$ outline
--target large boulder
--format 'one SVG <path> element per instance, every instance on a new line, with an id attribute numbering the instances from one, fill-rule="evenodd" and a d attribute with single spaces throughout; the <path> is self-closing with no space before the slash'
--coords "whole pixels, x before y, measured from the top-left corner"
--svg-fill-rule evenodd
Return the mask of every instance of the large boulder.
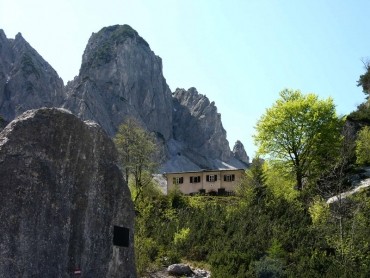
<path id="1" fill-rule="evenodd" d="M 9 124 L 0 134 L 0 277 L 71 277 L 80 273 L 84 277 L 136 277 L 133 240 L 134 212 L 129 190 L 116 163 L 117 154 L 113 143 L 97 124 L 90 122 L 84 123 L 73 115 L 60 109 L 44 109 L 27 111 Z"/>
<path id="2" fill-rule="evenodd" d="M 173 264 L 169 266 L 168 265 L 167 272 L 168 270 L 168 274 L 176 276 L 189 276 L 193 274 L 193 272 L 189 265 L 183 264 Z"/>

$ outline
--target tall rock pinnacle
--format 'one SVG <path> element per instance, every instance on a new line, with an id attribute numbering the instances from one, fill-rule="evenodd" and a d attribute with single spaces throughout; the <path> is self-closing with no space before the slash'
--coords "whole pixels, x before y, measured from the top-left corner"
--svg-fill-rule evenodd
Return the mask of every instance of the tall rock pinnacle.
<path id="1" fill-rule="evenodd" d="M 161 59 L 152 52 L 147 42 L 139 36 L 137 32 L 128 25 L 116 25 L 101 29 L 98 33 L 93 33 L 84 52 L 79 76 L 67 85 L 67 100 L 64 106 L 83 119 L 90 119 L 99 123 L 111 136 L 115 134 L 120 124 L 128 117 L 133 117 L 140 121 L 151 131 L 156 133 L 167 141 L 172 135 L 172 103 L 171 92 L 163 76 Z"/>
<path id="2" fill-rule="evenodd" d="M 235 158 L 241 161 L 246 164 L 249 164 L 249 157 L 246 152 L 244 148 L 244 145 L 240 142 L 242 141 L 237 140 L 233 148 L 233 154 L 234 158 Z"/>

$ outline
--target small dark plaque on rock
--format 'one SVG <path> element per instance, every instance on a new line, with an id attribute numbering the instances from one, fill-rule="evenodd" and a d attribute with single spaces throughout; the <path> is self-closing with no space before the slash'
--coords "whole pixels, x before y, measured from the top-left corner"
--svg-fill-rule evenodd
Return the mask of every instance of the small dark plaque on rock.
<path id="1" fill-rule="evenodd" d="M 117 246 L 124 247 L 128 247 L 129 245 L 129 229 L 124 227 L 114 226 L 113 237 L 113 244 Z"/>

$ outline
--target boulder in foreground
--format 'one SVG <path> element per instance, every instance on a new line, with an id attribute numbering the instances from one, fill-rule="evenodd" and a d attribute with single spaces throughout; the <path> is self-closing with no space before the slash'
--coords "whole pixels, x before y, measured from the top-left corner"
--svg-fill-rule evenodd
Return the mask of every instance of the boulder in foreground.
<path id="1" fill-rule="evenodd" d="M 26 112 L 10 123 L 0 134 L 0 277 L 71 277 L 80 273 L 82 277 L 136 277 L 133 240 L 134 212 L 129 190 L 116 163 L 117 154 L 113 143 L 97 124 L 83 122 L 73 115 L 61 109 L 45 108 Z"/>

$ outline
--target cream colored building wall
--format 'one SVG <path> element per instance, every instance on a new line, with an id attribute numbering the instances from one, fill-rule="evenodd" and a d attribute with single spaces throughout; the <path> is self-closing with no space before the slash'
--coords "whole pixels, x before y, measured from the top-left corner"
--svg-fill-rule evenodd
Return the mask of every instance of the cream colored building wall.
<path id="1" fill-rule="evenodd" d="M 175 185 L 173 182 L 173 178 L 183 178 L 183 182 L 182 184 L 178 184 L 178 186 L 182 193 L 187 194 L 193 193 L 195 192 L 199 192 L 200 189 L 202 189 L 202 183 L 203 179 L 202 178 L 202 173 L 198 172 L 184 172 L 180 173 L 168 173 L 167 176 L 167 185 L 168 191 L 175 187 Z M 197 183 L 190 183 L 190 177 L 194 177 L 192 176 L 201 176 L 201 182 Z"/>
<path id="2" fill-rule="evenodd" d="M 212 192 L 213 191 L 217 193 L 219 191 L 217 190 L 221 188 L 220 173 L 220 171 L 211 171 L 207 172 L 203 172 L 203 189 L 205 189 L 206 193 Z M 207 182 L 206 179 L 207 175 L 216 175 L 217 177 L 217 181 L 211 182 Z"/>
<path id="3" fill-rule="evenodd" d="M 221 188 L 225 188 L 226 191 L 235 191 L 237 185 L 244 174 L 244 170 L 232 170 L 234 171 L 228 170 L 226 170 L 221 172 Z M 224 176 L 227 175 L 231 175 L 234 174 L 235 176 L 235 180 L 233 181 L 224 181 Z"/>
<path id="4" fill-rule="evenodd" d="M 203 188 L 207 194 L 213 191 L 217 193 L 220 188 L 223 188 L 227 191 L 234 191 L 240 179 L 244 173 L 244 170 L 222 170 L 220 171 L 215 171 L 193 172 L 171 173 L 166 173 L 167 181 L 167 192 L 176 186 L 173 182 L 173 178 L 183 178 L 183 184 L 177 184 L 182 193 L 186 194 L 197 193 Z M 207 175 L 217 175 L 217 180 L 212 182 L 206 182 Z M 233 174 L 235 175 L 235 181 L 224 181 L 224 176 Z M 200 175 L 201 179 L 200 182 L 194 183 L 190 183 L 190 177 L 196 177 Z"/>

